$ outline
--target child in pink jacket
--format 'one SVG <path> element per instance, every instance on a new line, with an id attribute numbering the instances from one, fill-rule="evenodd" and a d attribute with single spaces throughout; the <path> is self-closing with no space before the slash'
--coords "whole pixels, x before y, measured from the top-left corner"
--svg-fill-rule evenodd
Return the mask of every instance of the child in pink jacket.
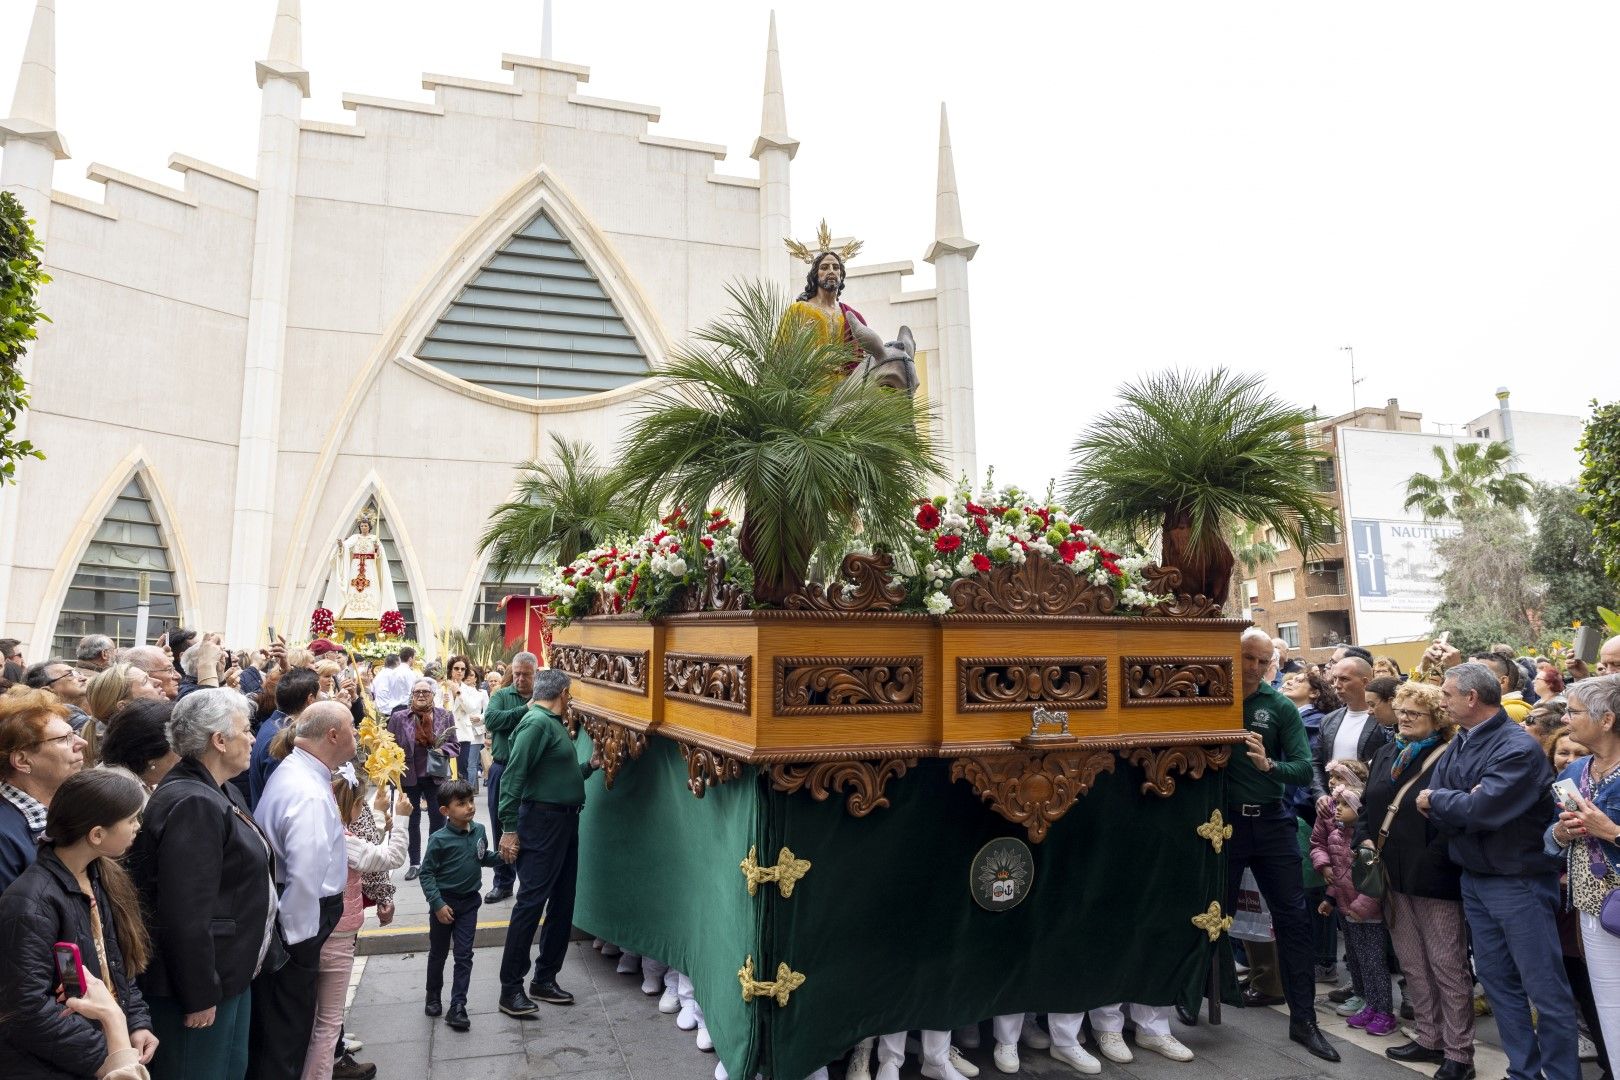
<path id="1" fill-rule="evenodd" d="M 1325 769 L 1332 783 L 1332 795 L 1320 798 L 1311 840 L 1311 862 L 1327 883 L 1328 896 L 1319 907 L 1320 914 L 1330 915 L 1335 907 L 1343 916 L 1350 966 L 1362 988 L 1366 1006 L 1346 1022 L 1379 1037 L 1389 1035 L 1400 1028 L 1393 1011 L 1390 977 L 1386 961 L 1385 937 L 1380 900 L 1357 891 L 1352 878 L 1354 826 L 1361 811 L 1361 797 L 1366 777 L 1366 767 L 1357 761 L 1334 760 Z"/>

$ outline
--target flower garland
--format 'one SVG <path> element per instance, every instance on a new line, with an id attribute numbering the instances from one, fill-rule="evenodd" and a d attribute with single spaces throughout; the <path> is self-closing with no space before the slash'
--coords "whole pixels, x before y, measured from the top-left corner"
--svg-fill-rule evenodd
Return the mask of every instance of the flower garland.
<path id="1" fill-rule="evenodd" d="M 406 626 L 402 613 L 397 610 L 391 610 L 383 614 L 379 622 L 379 633 L 391 637 L 396 637 L 404 634 Z"/>
<path id="2" fill-rule="evenodd" d="M 335 622 L 333 612 L 323 606 L 318 606 L 312 613 L 310 624 L 310 634 L 312 638 L 321 638 L 329 636 L 335 628 Z"/>
<path id="3" fill-rule="evenodd" d="M 954 580 L 987 573 L 1002 565 L 1020 565 L 1033 553 L 1065 566 L 1095 586 L 1112 586 L 1123 608 L 1149 607 L 1156 599 L 1139 586 L 1139 575 L 1148 558 L 1120 555 L 1105 548 L 1098 536 L 1071 519 L 1062 506 L 1039 504 L 1017 487 L 990 487 L 989 481 L 976 500 L 965 481 L 951 496 L 939 496 L 919 504 L 914 520 L 915 529 L 912 552 L 917 571 L 911 589 L 928 613 L 942 616 L 953 608 L 947 590 Z"/>
<path id="4" fill-rule="evenodd" d="M 588 552 L 572 562 L 542 575 L 537 588 L 558 598 L 552 604 L 553 617 L 560 626 L 594 611 L 617 614 L 631 612 L 654 616 L 670 610 L 680 589 L 701 583 L 704 559 L 713 554 L 726 558 L 729 569 L 741 565 L 734 523 L 723 508 L 708 511 L 700 520 L 695 541 L 702 554 L 691 558 L 693 526 L 684 509 L 678 509 L 660 520 L 658 529 L 633 540 L 623 538 Z"/>

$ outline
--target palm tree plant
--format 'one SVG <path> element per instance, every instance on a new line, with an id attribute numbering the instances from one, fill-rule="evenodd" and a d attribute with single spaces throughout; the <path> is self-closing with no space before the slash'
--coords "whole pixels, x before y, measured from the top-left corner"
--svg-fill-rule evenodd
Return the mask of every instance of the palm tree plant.
<path id="1" fill-rule="evenodd" d="M 1227 542 L 1233 552 L 1235 568 L 1240 567 L 1248 574 L 1253 574 L 1263 565 L 1275 559 L 1277 555 L 1277 548 L 1265 539 L 1261 530 L 1246 521 L 1233 521 L 1228 529 Z M 1235 607 L 1242 607 L 1247 598 L 1236 593 L 1238 582 L 1234 577 L 1232 601 Z"/>
<path id="2" fill-rule="evenodd" d="M 1336 512 L 1321 496 L 1316 465 L 1328 455 L 1310 442 L 1305 431 L 1313 415 L 1266 393 L 1262 378 L 1218 369 L 1205 373 L 1170 371 L 1146 376 L 1121 388 L 1122 404 L 1094 420 L 1072 446 L 1076 460 L 1066 478 L 1066 498 L 1076 518 L 1094 529 L 1116 529 L 1144 539 L 1159 532 L 1162 564 L 1180 569 L 1183 590 L 1222 602 L 1228 597 L 1235 558 L 1229 535 L 1235 522 L 1270 527 L 1305 553 L 1320 544 L 1336 522 Z"/>
<path id="3" fill-rule="evenodd" d="M 518 467 L 520 475 L 513 499 L 496 506 L 480 539 L 478 552 L 490 554 L 490 568 L 495 578 L 504 579 L 540 562 L 565 564 L 617 534 L 634 532 L 642 525 L 645 517 L 641 505 L 624 493 L 624 485 L 615 472 L 598 464 L 591 446 L 552 433 L 551 440 L 555 461 L 527 461 Z"/>
<path id="4" fill-rule="evenodd" d="M 649 502 L 700 510 L 723 503 L 742 510 L 739 549 L 753 571 L 755 600 L 776 604 L 802 586 L 813 553 L 859 515 L 867 541 L 900 546 L 927 478 L 942 472 L 924 407 L 908 396 L 841 373 L 850 351 L 844 342 L 822 343 L 809 319 L 783 319 L 786 303 L 780 290 L 757 283 L 728 285 L 733 311 L 694 333 L 694 344 L 679 349 L 660 373 L 663 387 L 644 407 L 624 440 L 620 467 L 627 487 Z"/>
<path id="5" fill-rule="evenodd" d="M 1418 509 L 1427 520 L 1460 518 L 1490 508 L 1518 511 L 1528 506 L 1533 494 L 1533 483 L 1527 473 L 1508 471 L 1514 457 L 1512 449 L 1502 441 L 1458 443 L 1448 455 L 1445 445 L 1437 444 L 1432 447 L 1438 474 L 1415 472 L 1406 483 L 1405 509 Z"/>

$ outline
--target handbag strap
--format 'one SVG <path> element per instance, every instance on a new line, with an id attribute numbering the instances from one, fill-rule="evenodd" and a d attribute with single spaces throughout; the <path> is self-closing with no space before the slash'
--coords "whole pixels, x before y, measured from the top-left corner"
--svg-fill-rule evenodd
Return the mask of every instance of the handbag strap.
<path id="1" fill-rule="evenodd" d="M 1394 819 L 1403 800 L 1410 790 L 1433 766 L 1439 757 L 1450 746 L 1448 742 L 1434 748 L 1427 754 L 1411 777 L 1397 792 L 1387 809 L 1375 843 L 1375 849 L 1380 854 Z"/>

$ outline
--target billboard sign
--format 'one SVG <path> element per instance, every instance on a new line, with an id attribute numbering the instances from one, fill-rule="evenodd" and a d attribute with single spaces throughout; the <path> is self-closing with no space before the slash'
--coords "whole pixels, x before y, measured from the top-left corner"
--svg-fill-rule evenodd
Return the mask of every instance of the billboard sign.
<path id="1" fill-rule="evenodd" d="M 1462 530 L 1459 524 L 1355 518 L 1350 525 L 1358 608 L 1368 611 L 1410 612 L 1428 614 L 1442 598 L 1439 577 L 1442 565 L 1434 546 L 1436 540 L 1458 536 Z"/>

